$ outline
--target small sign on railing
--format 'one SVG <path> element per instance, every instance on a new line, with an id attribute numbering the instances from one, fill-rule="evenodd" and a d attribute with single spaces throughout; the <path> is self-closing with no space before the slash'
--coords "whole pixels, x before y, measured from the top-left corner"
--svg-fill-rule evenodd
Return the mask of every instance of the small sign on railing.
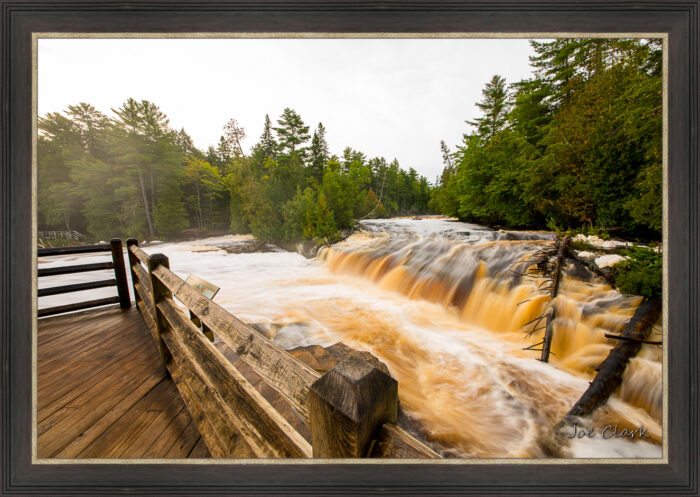
<path id="1" fill-rule="evenodd" d="M 207 299 L 212 300 L 218 292 L 220 288 L 194 275 L 190 274 L 185 281 L 185 282 L 199 291 Z M 210 341 L 214 341 L 213 333 L 207 326 L 202 323 L 197 316 L 193 314 L 190 309 L 190 317 L 193 322 L 202 329 L 203 333 L 208 337 Z"/>
<path id="2" fill-rule="evenodd" d="M 203 296 L 211 300 L 213 299 L 220 289 L 220 288 L 194 275 L 190 274 L 185 281 L 190 285 L 197 289 Z"/>

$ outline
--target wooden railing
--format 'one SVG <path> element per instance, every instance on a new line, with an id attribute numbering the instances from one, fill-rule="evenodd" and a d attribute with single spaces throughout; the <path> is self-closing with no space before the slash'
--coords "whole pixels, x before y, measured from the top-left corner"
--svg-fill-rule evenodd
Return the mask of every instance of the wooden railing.
<path id="1" fill-rule="evenodd" d="M 69 239 L 78 241 L 87 239 L 86 236 L 76 231 L 38 231 L 38 238 L 43 240 L 64 239 Z"/>
<path id="2" fill-rule="evenodd" d="M 118 303 L 123 310 L 129 308 L 131 304 L 126 274 L 121 239 L 112 239 L 109 244 L 104 244 L 38 249 L 38 256 L 42 257 L 101 252 L 111 252 L 112 261 L 105 262 L 38 269 L 38 277 L 61 275 L 109 269 L 114 269 L 115 278 L 39 289 L 38 296 L 40 297 L 99 288 L 113 286 L 117 287 L 117 296 L 80 302 L 37 310 L 40 317 Z"/>
<path id="3" fill-rule="evenodd" d="M 130 238 L 127 243 L 135 300 L 159 351 L 165 374 L 173 379 L 212 456 L 220 458 L 277 457 L 305 458 L 374 457 L 417 458 L 440 458 L 438 454 L 396 425 L 398 406 L 398 386 L 395 380 L 377 368 L 358 358 L 346 359 L 322 375 L 296 359 L 268 339 L 204 296 L 169 269 L 169 259 L 161 254 L 149 255 L 139 248 L 136 240 Z M 203 326 L 207 328 L 280 395 L 311 431 L 311 444 L 287 421 L 211 342 L 203 332 Z M 182 303 L 191 315 L 186 315 L 175 299 Z"/>

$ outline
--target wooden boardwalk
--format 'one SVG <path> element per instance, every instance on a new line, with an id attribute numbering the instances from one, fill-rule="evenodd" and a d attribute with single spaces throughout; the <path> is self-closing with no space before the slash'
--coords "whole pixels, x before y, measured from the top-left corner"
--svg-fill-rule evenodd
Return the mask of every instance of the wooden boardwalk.
<path id="1" fill-rule="evenodd" d="M 38 320 L 37 381 L 38 458 L 194 458 L 211 457 L 172 380 L 164 378 L 159 353 L 136 306 L 126 311 L 116 308 L 102 309 Z"/>

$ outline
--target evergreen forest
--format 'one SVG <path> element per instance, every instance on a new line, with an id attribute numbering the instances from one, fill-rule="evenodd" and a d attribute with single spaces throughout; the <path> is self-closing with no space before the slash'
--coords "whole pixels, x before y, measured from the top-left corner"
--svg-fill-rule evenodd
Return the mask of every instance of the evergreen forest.
<path id="1" fill-rule="evenodd" d="M 497 74 L 484 87 L 482 100 L 477 103 L 482 115 L 467 123 L 472 127 L 453 153 L 445 143 L 441 144 L 445 167 L 432 193 L 431 208 L 440 213 L 483 224 L 514 228 L 576 229 L 647 240 L 660 240 L 662 229 L 662 46 L 659 40 L 595 39 L 561 39 L 547 42 L 530 41 L 535 53 L 530 59 L 534 78 L 509 83 Z"/>
<path id="2" fill-rule="evenodd" d="M 264 115 L 264 131 L 250 151 L 242 148 L 246 131 L 234 118 L 227 121 L 217 145 L 199 151 L 186 131 L 172 129 L 165 113 L 152 101 L 128 99 L 110 117 L 85 102 L 72 105 L 62 112 L 48 113 L 38 119 L 38 221 L 40 230 L 76 230 L 96 240 L 120 236 L 151 240 L 176 238 L 186 233 L 228 230 L 285 246 L 306 239 L 320 244 L 333 241 L 360 219 L 434 213 L 491 226 L 516 229 L 581 229 L 649 240 L 660 239 L 662 227 L 662 44 L 656 40 L 596 39 L 561 39 L 550 41 L 531 41 L 533 78 L 510 83 L 497 74 L 484 87 L 478 116 L 466 116 L 464 139 L 451 147 L 440 142 L 445 170 L 433 184 L 410 168 L 346 147 L 339 156 L 330 152 L 322 122 L 313 129 L 290 107 L 274 120 Z"/>

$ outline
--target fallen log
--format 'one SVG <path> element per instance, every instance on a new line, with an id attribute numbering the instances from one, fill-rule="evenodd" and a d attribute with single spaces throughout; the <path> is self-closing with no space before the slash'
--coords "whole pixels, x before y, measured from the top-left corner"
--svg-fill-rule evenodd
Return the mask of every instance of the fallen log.
<path id="1" fill-rule="evenodd" d="M 609 397 L 621 383 L 623 374 L 630 359 L 636 355 L 649 335 L 653 325 L 659 318 L 661 311 L 661 301 L 657 299 L 649 299 L 645 298 L 639 306 L 631 320 L 627 324 L 622 335 L 623 339 L 618 342 L 610 351 L 607 357 L 598 368 L 598 373 L 586 391 L 566 415 L 564 421 L 573 422 L 573 418 L 590 415 L 595 409 L 606 403 Z"/>
<path id="2" fill-rule="evenodd" d="M 616 289 L 616 285 L 614 280 L 609 273 L 602 270 L 595 262 L 581 258 L 572 250 L 568 248 L 566 255 L 577 263 L 583 266 L 596 275 L 604 279 L 609 286 Z"/>
<path id="3" fill-rule="evenodd" d="M 570 237 L 566 235 L 559 243 L 553 278 L 553 283 L 551 289 L 551 300 L 550 307 L 547 312 L 547 320 L 540 361 L 544 362 L 548 362 L 550 354 L 551 344 L 553 337 L 553 324 L 556 312 L 553 302 L 557 295 L 561 275 L 562 263 L 564 259 L 564 255 L 570 242 Z"/>
<path id="4" fill-rule="evenodd" d="M 635 338 L 616 335 L 609 334 L 605 334 L 604 336 L 611 339 L 620 340 L 635 341 L 643 344 L 658 345 L 662 345 L 662 341 L 657 341 L 637 339 Z"/>

